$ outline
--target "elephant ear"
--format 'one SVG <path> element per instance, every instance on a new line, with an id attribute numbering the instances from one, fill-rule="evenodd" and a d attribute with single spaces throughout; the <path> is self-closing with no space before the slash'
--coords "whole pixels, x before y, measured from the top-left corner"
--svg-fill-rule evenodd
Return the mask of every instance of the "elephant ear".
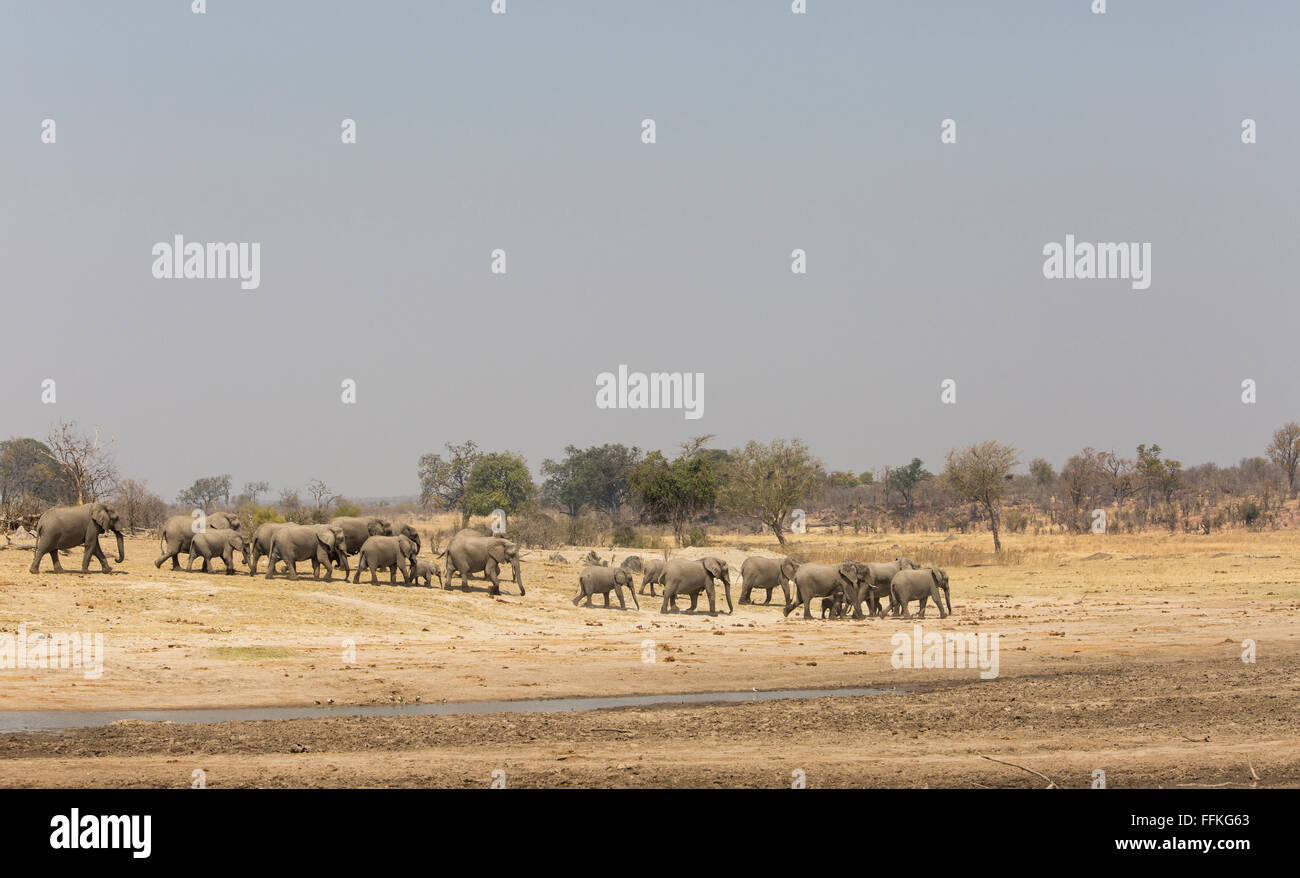
<path id="1" fill-rule="evenodd" d="M 367 523 L 367 533 L 372 536 L 383 535 L 384 531 L 382 522 L 376 519 Z"/>
<path id="2" fill-rule="evenodd" d="M 780 572 L 785 579 L 792 579 L 797 571 L 798 565 L 792 560 L 787 558 L 781 563 Z"/>
<path id="3" fill-rule="evenodd" d="M 715 578 L 721 578 L 722 567 L 722 563 L 719 559 L 712 557 L 702 559 L 703 566 L 710 575 Z"/>
<path id="4" fill-rule="evenodd" d="M 507 551 L 504 544 L 498 542 L 491 545 L 488 549 L 487 554 L 499 564 L 507 562 Z"/>
<path id="5" fill-rule="evenodd" d="M 414 551 L 415 547 L 414 544 L 410 539 L 403 535 L 398 537 L 399 552 L 404 556 L 409 556 L 416 553 Z"/>
<path id="6" fill-rule="evenodd" d="M 932 580 L 936 586 L 942 586 L 942 578 L 943 572 L 938 568 L 931 567 L 929 570 Z"/>
<path id="7" fill-rule="evenodd" d="M 839 565 L 839 575 L 851 584 L 856 584 L 859 577 L 859 572 L 857 562 L 845 561 Z"/>
<path id="8" fill-rule="evenodd" d="M 336 540 L 334 532 L 325 526 L 317 530 L 317 540 L 328 548 L 333 549 L 335 545 Z"/>
<path id="9" fill-rule="evenodd" d="M 101 531 L 107 531 L 111 525 L 111 515 L 107 506 L 101 503 L 94 506 L 91 513 L 91 518 Z"/>

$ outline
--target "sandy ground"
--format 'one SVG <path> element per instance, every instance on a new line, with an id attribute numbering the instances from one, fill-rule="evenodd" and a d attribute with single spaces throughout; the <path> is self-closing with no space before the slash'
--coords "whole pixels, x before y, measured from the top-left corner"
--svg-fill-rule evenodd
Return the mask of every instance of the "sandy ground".
<path id="1" fill-rule="evenodd" d="M 738 606 L 734 615 L 659 615 L 657 598 L 641 597 L 641 611 L 575 608 L 571 603 L 583 549 L 563 549 L 567 565 L 534 550 L 524 562 L 524 598 L 509 582 L 495 601 L 477 581 L 472 592 L 155 570 L 156 543 L 128 541 L 126 562 L 113 574 L 27 574 L 30 552 L 0 551 L 0 631 L 102 633 L 106 656 L 102 678 L 71 670 L 0 669 L 0 710 L 77 710 L 395 703 L 788 688 L 899 687 L 891 695 L 541 715 L 308 719 L 199 725 L 136 722 L 80 731 L 0 735 L 0 786 L 188 786 L 199 768 L 210 786 L 486 786 L 497 769 L 511 786 L 780 786 L 802 775 L 810 786 L 1047 786 L 1088 786 L 1099 769 L 1112 787 L 1195 784 L 1300 785 L 1300 533 L 1189 536 L 1011 537 L 1020 563 L 949 566 L 955 614 L 942 622 L 931 609 L 922 631 L 998 634 L 999 677 L 986 681 L 972 668 L 895 669 L 891 636 L 913 630 L 910 620 L 806 621 L 781 616 L 779 591 L 770 606 Z M 877 561 L 903 551 L 918 559 L 955 556 L 952 536 L 803 537 L 801 547 Z M 734 600 L 743 557 L 770 548 L 770 540 L 739 537 L 725 546 L 682 554 L 717 554 L 732 564 Z M 1247 639 L 1255 645 L 1255 662 L 1241 661 Z M 989 538 L 970 536 L 955 547 L 982 545 Z"/>

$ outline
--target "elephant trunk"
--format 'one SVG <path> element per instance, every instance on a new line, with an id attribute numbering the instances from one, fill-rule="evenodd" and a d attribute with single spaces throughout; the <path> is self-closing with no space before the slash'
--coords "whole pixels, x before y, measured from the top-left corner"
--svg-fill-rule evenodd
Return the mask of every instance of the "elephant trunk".
<path id="1" fill-rule="evenodd" d="M 639 603 L 637 599 L 636 592 L 635 588 L 633 584 L 629 584 L 628 589 L 630 595 L 633 601 L 634 605 L 637 611 L 639 611 Z"/>
<path id="2" fill-rule="evenodd" d="M 115 532 L 117 547 L 117 556 L 116 563 L 121 563 L 125 560 L 124 545 L 124 540 L 123 533 L 119 530 Z"/>
<path id="3" fill-rule="evenodd" d="M 724 592 L 728 606 L 728 613 L 729 615 L 734 613 L 734 607 L 732 601 L 730 589 L 731 589 L 729 578 L 724 577 L 722 581 L 724 588 Z"/>
<path id="4" fill-rule="evenodd" d="M 519 588 L 521 596 L 525 595 L 525 592 L 521 577 L 521 567 L 519 557 L 514 557 L 511 562 L 511 565 L 514 579 Z"/>

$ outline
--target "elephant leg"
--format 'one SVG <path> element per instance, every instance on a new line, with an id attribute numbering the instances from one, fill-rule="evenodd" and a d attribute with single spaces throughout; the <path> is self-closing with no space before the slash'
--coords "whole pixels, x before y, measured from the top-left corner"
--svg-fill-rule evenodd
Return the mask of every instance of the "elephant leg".
<path id="1" fill-rule="evenodd" d="M 365 567 L 366 561 L 364 554 L 358 555 L 358 561 L 356 569 L 352 578 L 353 584 L 359 584 L 361 575 Z"/>
<path id="2" fill-rule="evenodd" d="M 97 540 L 93 541 L 88 540 L 84 548 L 81 573 L 89 573 L 89 565 L 92 558 L 95 557 L 95 553 L 97 546 Z"/>
<path id="3" fill-rule="evenodd" d="M 932 584 L 930 596 L 937 608 L 941 619 L 945 618 L 948 614 L 945 610 L 944 605 L 938 590 L 937 586 Z"/>
<path id="4" fill-rule="evenodd" d="M 389 568 L 390 576 L 390 585 L 395 585 L 396 583 L 397 567 L 396 563 Z"/>
<path id="5" fill-rule="evenodd" d="M 622 590 L 621 586 L 615 586 L 615 593 L 618 600 L 620 609 L 625 611 L 626 605 L 622 594 Z"/>
<path id="6" fill-rule="evenodd" d="M 350 566 L 348 560 L 348 553 L 345 551 L 341 551 L 339 558 L 339 565 L 343 572 L 343 578 L 345 581 L 349 578 L 350 572 Z"/>
<path id="7" fill-rule="evenodd" d="M 715 592 L 716 588 L 711 579 L 709 583 L 706 587 L 709 606 L 709 616 L 717 616 L 716 601 L 716 597 Z"/>
<path id="8" fill-rule="evenodd" d="M 742 586 L 738 601 L 739 604 L 750 604 L 752 584 L 748 581 L 742 581 Z"/>
<path id="9" fill-rule="evenodd" d="M 605 609 L 609 608 L 611 604 L 610 599 L 610 591 L 603 591 L 603 597 L 604 603 L 603 605 Z"/>
<path id="10" fill-rule="evenodd" d="M 485 561 L 484 571 L 485 577 L 489 579 L 492 584 L 489 589 L 489 594 L 496 595 L 500 594 L 499 577 L 499 567 L 495 559 L 489 558 Z"/>
<path id="11" fill-rule="evenodd" d="M 662 603 L 660 613 L 663 614 L 668 614 L 670 611 L 670 589 L 666 586 L 665 586 L 662 593 Z M 672 608 L 671 612 L 675 612 L 677 608 L 674 599 L 671 603 Z"/>
<path id="12" fill-rule="evenodd" d="M 772 598 L 772 596 L 775 586 L 770 586 L 766 588 L 766 598 L 764 604 L 764 606 L 770 605 Z"/>
<path id="13" fill-rule="evenodd" d="M 193 564 L 196 556 L 194 550 L 192 549 L 189 555 L 188 562 L 186 566 L 186 572 L 192 572 Z"/>

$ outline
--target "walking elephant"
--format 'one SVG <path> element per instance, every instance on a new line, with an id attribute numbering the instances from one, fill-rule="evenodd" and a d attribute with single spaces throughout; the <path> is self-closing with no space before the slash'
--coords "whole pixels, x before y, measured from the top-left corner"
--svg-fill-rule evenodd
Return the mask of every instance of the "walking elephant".
<path id="1" fill-rule="evenodd" d="M 861 607 L 863 600 L 867 602 L 870 615 L 883 617 L 888 611 L 897 614 L 898 610 L 891 599 L 889 607 L 882 607 L 881 599 L 890 595 L 890 585 L 895 575 L 902 570 L 920 570 L 920 565 L 905 557 L 898 557 L 892 562 L 883 562 L 862 564 L 858 565 L 865 574 L 860 582 L 857 593 L 853 599 L 855 620 L 863 618 Z"/>
<path id="2" fill-rule="evenodd" d="M 166 559 L 171 558 L 173 571 L 180 569 L 179 555 L 190 551 L 192 537 L 198 532 L 213 530 L 239 530 L 240 522 L 233 514 L 224 512 L 214 512 L 199 519 L 191 514 L 174 515 L 168 518 L 160 532 L 160 541 L 163 553 L 154 562 L 156 568 L 160 568 Z"/>
<path id="3" fill-rule="evenodd" d="M 663 574 L 666 562 L 660 559 L 651 559 L 644 562 L 643 567 L 643 575 L 640 593 L 645 595 L 648 586 L 650 597 L 656 596 L 654 588 L 656 584 L 662 587 L 663 583 Z"/>
<path id="4" fill-rule="evenodd" d="M 766 590 L 765 605 L 770 605 L 773 591 L 778 585 L 783 592 L 785 603 L 789 604 L 791 597 L 788 582 L 792 580 L 798 567 L 797 563 L 788 557 L 776 559 L 756 556 L 751 556 L 744 561 L 741 568 L 742 583 L 738 603 L 743 605 L 751 603 L 750 596 L 753 589 L 757 588 Z"/>
<path id="5" fill-rule="evenodd" d="M 491 583 L 489 594 L 500 595 L 499 569 L 502 564 L 509 563 L 521 596 L 525 594 L 520 571 L 520 554 L 518 544 L 505 538 L 485 536 L 472 529 L 465 529 L 458 532 L 449 543 L 445 553 L 444 588 L 451 588 L 453 576 L 459 574 L 462 579 L 462 590 L 469 591 L 468 581 L 472 573 L 482 573 Z"/>
<path id="6" fill-rule="evenodd" d="M 441 585 L 442 581 L 442 568 L 424 559 L 417 559 L 415 563 L 415 570 L 412 578 L 418 584 L 422 582 L 424 586 L 431 588 L 433 587 L 432 579 L 436 577 Z"/>
<path id="7" fill-rule="evenodd" d="M 55 574 L 64 572 L 58 554 L 60 550 L 84 546 L 81 573 L 88 573 L 91 558 L 97 558 L 105 573 L 112 570 L 100 546 L 99 536 L 107 531 L 116 535 L 117 553 L 116 563 L 124 562 L 124 538 L 118 513 L 110 504 L 98 502 L 72 507 L 55 507 L 47 510 L 36 523 L 36 547 L 29 573 L 37 574 L 42 556 L 49 554 Z"/>
<path id="8" fill-rule="evenodd" d="M 604 608 L 610 608 L 609 592 L 613 589 L 619 602 L 620 609 L 627 609 L 621 590 L 626 587 L 638 612 L 639 606 L 634 588 L 634 577 L 632 571 L 624 567 L 614 568 L 599 566 L 588 566 L 580 573 L 578 590 L 573 599 L 574 606 L 578 605 L 585 597 L 587 607 L 592 607 L 592 597 L 598 593 L 604 595 Z"/>
<path id="9" fill-rule="evenodd" d="M 210 530 L 205 532 L 193 534 L 187 568 L 190 572 L 196 558 L 202 558 L 202 572 L 211 573 L 210 561 L 214 557 L 220 557 L 225 565 L 225 574 L 234 575 L 234 552 L 241 552 L 246 566 L 250 564 L 250 554 L 248 543 L 241 534 L 233 530 Z"/>
<path id="10" fill-rule="evenodd" d="M 952 613 L 948 577 L 945 571 L 940 568 L 931 567 L 923 570 L 902 570 L 894 576 L 891 585 L 891 604 L 899 605 L 903 618 L 911 618 L 906 605 L 913 600 L 919 600 L 920 604 L 917 618 L 924 619 L 927 600 L 932 598 L 939 609 L 941 619 Z M 940 598 L 940 589 L 947 603 L 947 613 Z"/>
<path id="11" fill-rule="evenodd" d="M 372 585 L 378 585 L 377 572 L 381 567 L 390 571 L 390 584 L 396 584 L 396 577 L 399 570 L 402 574 L 404 582 L 408 584 L 414 580 L 414 569 L 419 548 L 406 536 L 391 536 L 375 535 L 366 539 L 359 552 L 356 572 L 353 582 L 359 584 L 363 572 L 369 569 Z"/>
<path id="12" fill-rule="evenodd" d="M 811 603 L 814 598 L 835 598 L 837 591 L 842 591 L 846 601 L 849 595 L 856 595 L 862 572 L 862 565 L 852 561 L 844 561 L 837 565 L 810 563 L 800 565 L 794 576 L 796 591 L 794 600 L 786 605 L 783 612 L 786 617 L 798 606 L 803 605 L 805 619 L 812 619 Z"/>
<path id="13" fill-rule="evenodd" d="M 273 537 L 276 532 L 292 525 L 286 522 L 265 522 L 257 527 L 249 541 L 250 559 L 248 563 L 250 570 L 250 576 L 256 575 L 259 559 L 263 556 L 269 556 Z"/>
<path id="14" fill-rule="evenodd" d="M 678 612 L 675 602 L 676 595 L 685 595 L 691 598 L 690 612 L 695 613 L 701 589 L 707 593 L 710 615 L 716 615 L 715 580 L 723 584 L 728 606 L 728 614 L 734 613 L 730 591 L 729 570 L 726 562 L 714 557 L 707 557 L 699 560 L 674 559 L 667 562 L 663 574 L 663 597 L 660 613 Z"/>
<path id="15" fill-rule="evenodd" d="M 277 561 L 283 560 L 287 566 L 287 577 L 291 580 L 297 580 L 296 562 L 311 560 L 313 579 L 318 579 L 321 565 L 326 571 L 325 581 L 332 581 L 333 566 L 342 558 L 341 543 L 343 538 L 340 528 L 327 525 L 289 525 L 274 532 L 271 539 L 266 578 L 272 579 Z"/>
<path id="16" fill-rule="evenodd" d="M 829 597 L 824 597 L 820 599 L 821 618 L 825 619 L 829 616 L 831 618 L 844 618 L 847 614 L 847 600 L 844 590 L 841 588 L 835 592 L 833 596 Z"/>

